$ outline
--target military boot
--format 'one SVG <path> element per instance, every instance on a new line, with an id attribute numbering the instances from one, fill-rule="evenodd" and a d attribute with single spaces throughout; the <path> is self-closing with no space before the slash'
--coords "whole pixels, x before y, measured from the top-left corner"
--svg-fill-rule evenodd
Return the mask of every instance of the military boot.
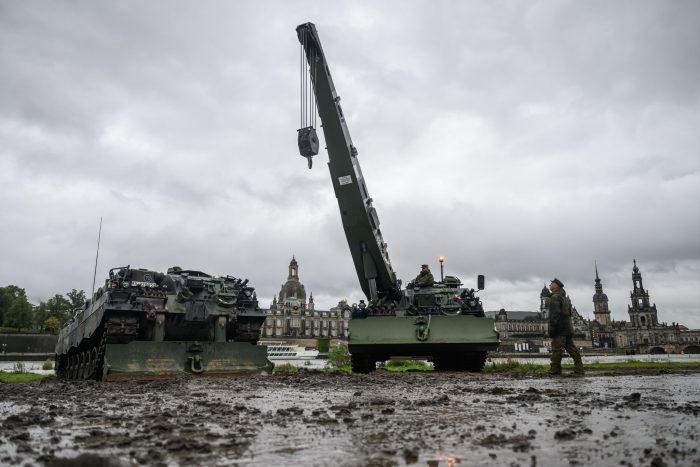
<path id="1" fill-rule="evenodd" d="M 550 359 L 550 366 L 549 375 L 555 376 L 562 374 L 561 363 L 562 357 L 562 353 L 560 349 L 555 347 L 552 352 Z"/>
<path id="2" fill-rule="evenodd" d="M 575 362 L 575 366 L 573 374 L 575 376 L 584 376 L 585 373 L 584 370 L 582 362 L 580 360 L 577 362 Z"/>

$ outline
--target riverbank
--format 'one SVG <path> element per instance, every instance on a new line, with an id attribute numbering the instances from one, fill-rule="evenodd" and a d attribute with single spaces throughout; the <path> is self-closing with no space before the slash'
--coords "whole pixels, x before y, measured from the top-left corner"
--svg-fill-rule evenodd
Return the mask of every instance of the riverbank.
<path id="1" fill-rule="evenodd" d="M 26 373 L 22 373 L 6 372 L 0 371 L 0 383 L 12 384 L 15 383 L 27 383 L 34 382 L 42 380 L 46 378 L 54 378 L 56 375 L 46 374 Z"/>
<path id="2" fill-rule="evenodd" d="M 600 362 L 584 363 L 584 369 L 587 376 L 657 375 L 662 374 L 673 374 L 700 373 L 700 362 L 659 362 L 627 361 L 625 362 Z M 488 364 L 483 368 L 485 373 L 513 374 L 518 375 L 548 376 L 549 366 L 541 364 L 525 363 L 514 361 L 501 362 Z M 564 372 L 573 371 L 574 364 L 563 364 L 562 368 Z"/>
<path id="3" fill-rule="evenodd" d="M 595 363 L 584 364 L 586 377 L 601 376 L 659 375 L 664 374 L 689 374 L 700 373 L 700 362 L 634 362 L 625 362 Z M 509 378 L 532 377 L 548 377 L 549 367 L 545 365 L 507 361 L 509 362 L 492 363 L 485 365 L 483 372 Z M 422 361 L 389 361 L 379 366 L 376 372 L 391 372 L 395 373 L 414 372 L 434 372 L 432 365 Z M 52 370 L 38 372 L 25 372 L 0 371 L 0 383 L 29 383 L 39 381 L 46 378 L 56 378 Z M 343 367 L 335 369 L 322 369 L 298 367 L 290 365 L 280 365 L 275 367 L 273 374 L 292 373 L 351 373 L 350 367 Z M 567 364 L 562 365 L 565 374 L 573 372 L 573 365 Z"/>

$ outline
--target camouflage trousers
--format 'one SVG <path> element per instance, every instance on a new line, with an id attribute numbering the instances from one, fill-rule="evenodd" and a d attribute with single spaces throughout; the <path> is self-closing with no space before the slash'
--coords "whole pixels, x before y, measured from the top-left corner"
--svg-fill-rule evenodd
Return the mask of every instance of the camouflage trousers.
<path id="1" fill-rule="evenodd" d="M 583 366 L 580 353 L 574 344 L 573 340 L 573 336 L 556 336 L 552 338 L 551 348 L 552 346 L 550 373 L 553 374 L 561 374 L 561 362 L 563 354 L 565 348 L 574 361 L 575 367 L 574 373 L 579 374 L 583 374 Z"/>

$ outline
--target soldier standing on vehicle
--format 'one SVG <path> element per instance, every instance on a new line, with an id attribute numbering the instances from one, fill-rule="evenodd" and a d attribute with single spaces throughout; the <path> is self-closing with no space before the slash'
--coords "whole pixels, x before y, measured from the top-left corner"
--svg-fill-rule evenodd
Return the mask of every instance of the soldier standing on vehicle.
<path id="1" fill-rule="evenodd" d="M 434 278 L 427 264 L 423 264 L 421 267 L 421 271 L 414 281 L 414 287 L 428 287 L 432 286 L 434 282 Z"/>
<path id="2" fill-rule="evenodd" d="M 561 375 L 561 363 L 563 351 L 565 348 L 574 361 L 575 366 L 574 375 L 584 375 L 583 365 L 580 354 L 573 341 L 573 327 L 571 319 L 571 302 L 564 289 L 564 284 L 555 277 L 551 282 L 550 287 L 551 295 L 549 299 L 549 335 L 552 339 L 552 345 L 550 375 Z"/>

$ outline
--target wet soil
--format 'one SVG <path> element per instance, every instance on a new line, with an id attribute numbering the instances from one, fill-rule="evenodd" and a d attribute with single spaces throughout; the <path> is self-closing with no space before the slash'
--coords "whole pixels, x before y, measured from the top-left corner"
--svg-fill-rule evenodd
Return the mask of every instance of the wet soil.
<path id="1" fill-rule="evenodd" d="M 439 466 L 506 465 L 510 466 L 561 465 L 696 465 L 700 466 L 700 374 L 600 376 L 547 378 L 496 374 L 439 373 L 389 373 L 380 371 L 367 375 L 306 373 L 175 379 L 158 381 L 90 382 L 45 381 L 18 385 L 0 384 L 0 465 L 95 466 L 159 465 L 420 465 Z"/>

